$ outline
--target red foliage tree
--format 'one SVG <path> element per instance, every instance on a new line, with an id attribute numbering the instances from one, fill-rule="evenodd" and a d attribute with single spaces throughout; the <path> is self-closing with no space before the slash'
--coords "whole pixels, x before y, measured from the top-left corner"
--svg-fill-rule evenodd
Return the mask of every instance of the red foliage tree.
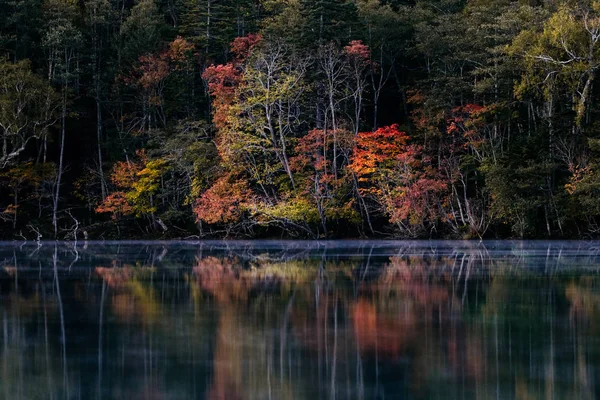
<path id="1" fill-rule="evenodd" d="M 364 44 L 361 40 L 353 40 L 346 46 L 344 48 L 345 53 L 349 56 L 358 60 L 359 60 L 365 64 L 369 62 L 371 56 L 371 52 L 368 46 Z"/>
<path id="2" fill-rule="evenodd" d="M 151 92 L 156 96 L 161 94 L 163 84 L 166 78 L 174 71 L 180 69 L 182 65 L 193 52 L 193 45 L 184 39 L 178 36 L 166 49 L 158 53 L 140 56 L 138 65 L 135 66 L 131 75 L 125 78 L 127 84 L 139 86 Z"/>
<path id="3" fill-rule="evenodd" d="M 334 135 L 332 131 L 326 131 L 319 129 L 313 129 L 304 136 L 299 138 L 295 150 L 297 155 L 291 158 L 291 166 L 293 171 L 306 174 L 309 178 L 306 191 L 315 194 L 319 193 L 323 194 L 327 193 L 331 194 L 335 189 L 343 184 L 347 177 L 342 174 L 336 180 L 333 170 L 333 153 L 334 138 L 335 136 L 340 153 L 346 154 L 351 152 L 353 144 L 353 136 L 351 132 L 339 128 Z"/>
<path id="4" fill-rule="evenodd" d="M 240 72 L 233 64 L 229 63 L 224 65 L 213 65 L 207 68 L 203 74 L 203 78 L 207 81 L 209 93 L 213 98 L 212 107 L 213 105 L 213 121 L 218 130 L 226 128 L 230 108 L 233 104 L 235 99 L 235 92 L 242 79 Z"/>
<path id="5" fill-rule="evenodd" d="M 333 142 L 331 135 L 327 135 L 325 131 L 319 129 L 315 129 L 310 131 L 304 136 L 298 139 L 296 150 L 297 155 L 291 159 L 292 169 L 295 171 L 302 171 L 307 169 L 311 169 L 322 179 L 328 179 L 332 174 L 331 161 L 327 158 L 329 149 Z"/>
<path id="6" fill-rule="evenodd" d="M 243 62 L 249 56 L 256 45 L 261 42 L 262 38 L 261 34 L 248 34 L 248 35 L 240 37 L 235 38 L 231 45 L 231 49 L 230 49 L 234 56 L 235 63 L 238 64 Z"/>
<path id="7" fill-rule="evenodd" d="M 356 145 L 349 168 L 357 176 L 359 183 L 359 192 L 366 197 L 373 199 L 380 207 L 381 211 L 386 214 L 391 222 L 398 225 L 407 234 L 416 235 L 420 233 L 427 223 L 434 223 L 438 216 L 437 210 L 447 185 L 442 181 L 438 172 L 431 164 L 431 160 L 423 154 L 422 146 L 408 144 L 409 138 L 405 133 L 399 130 L 397 125 L 391 125 L 379 129 L 374 132 L 362 132 L 357 135 Z"/>
<path id="8" fill-rule="evenodd" d="M 193 45 L 184 39 L 178 36 L 168 47 L 159 52 L 140 56 L 137 62 L 127 76 L 120 77 L 125 84 L 136 90 L 140 97 L 143 105 L 134 116 L 130 115 L 131 131 L 139 133 L 154 127 L 149 121 L 161 121 L 163 126 L 167 123 L 163 107 L 165 99 L 164 94 L 169 78 L 177 71 L 190 70 L 195 55 Z"/>
<path id="9" fill-rule="evenodd" d="M 211 65 L 204 72 L 202 76 L 207 82 L 209 94 L 213 97 L 213 121 L 218 130 L 226 127 L 229 111 L 235 100 L 235 92 L 237 88 L 243 80 L 243 77 L 240 66 L 248 57 L 254 48 L 262 39 L 261 35 L 254 34 L 250 34 L 246 36 L 236 38 L 231 45 L 231 51 L 234 55 L 233 62 L 225 64 Z"/>
<path id="10" fill-rule="evenodd" d="M 197 199 L 194 208 L 197 220 L 211 224 L 223 223 L 228 224 L 232 224 L 238 222 L 242 215 L 244 208 L 249 204 L 252 194 L 246 182 L 237 180 L 233 180 L 228 176 L 224 176 L 219 179 L 206 191 Z"/>

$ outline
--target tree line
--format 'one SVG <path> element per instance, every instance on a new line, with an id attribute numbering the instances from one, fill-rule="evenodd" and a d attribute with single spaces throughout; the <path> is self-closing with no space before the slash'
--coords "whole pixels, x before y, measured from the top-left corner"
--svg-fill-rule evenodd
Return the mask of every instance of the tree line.
<path id="1" fill-rule="evenodd" d="M 274 237 L 325 238 L 341 237 L 562 238 L 595 237 L 600 230 L 600 130 L 595 80 L 600 61 L 600 1 L 414 0 L 0 0 L 0 235 L 5 239 L 96 238 Z"/>

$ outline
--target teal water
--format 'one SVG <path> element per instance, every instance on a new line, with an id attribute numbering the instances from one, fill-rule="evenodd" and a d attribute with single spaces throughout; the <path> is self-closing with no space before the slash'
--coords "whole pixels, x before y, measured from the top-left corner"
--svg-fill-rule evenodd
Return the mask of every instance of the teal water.
<path id="1" fill-rule="evenodd" d="M 212 242 L 0 243 L 0 399 L 515 399 L 592 399 L 600 396 L 600 242 L 436 242 L 360 241 L 305 242 L 281 241 L 218 241 Z"/>

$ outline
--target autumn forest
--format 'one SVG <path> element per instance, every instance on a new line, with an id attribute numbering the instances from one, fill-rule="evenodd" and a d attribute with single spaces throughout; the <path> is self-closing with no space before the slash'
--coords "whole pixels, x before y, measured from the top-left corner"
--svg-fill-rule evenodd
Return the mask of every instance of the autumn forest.
<path id="1" fill-rule="evenodd" d="M 600 101 L 595 76 L 600 63 L 600 1 L 418 0 L 0 0 L 0 239 L 73 239 L 247 237 L 328 238 L 373 237 L 423 238 L 595 238 L 600 232 Z"/>

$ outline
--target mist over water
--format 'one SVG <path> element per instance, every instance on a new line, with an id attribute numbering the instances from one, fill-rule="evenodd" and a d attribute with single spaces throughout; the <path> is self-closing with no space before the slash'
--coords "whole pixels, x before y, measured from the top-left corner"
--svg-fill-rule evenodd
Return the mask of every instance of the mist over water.
<path id="1" fill-rule="evenodd" d="M 600 242 L 498 242 L 356 241 L 205 241 L 201 242 L 154 242 L 0 243 L 0 398 L 23 399 L 430 399 L 598 398 L 600 390 Z"/>

